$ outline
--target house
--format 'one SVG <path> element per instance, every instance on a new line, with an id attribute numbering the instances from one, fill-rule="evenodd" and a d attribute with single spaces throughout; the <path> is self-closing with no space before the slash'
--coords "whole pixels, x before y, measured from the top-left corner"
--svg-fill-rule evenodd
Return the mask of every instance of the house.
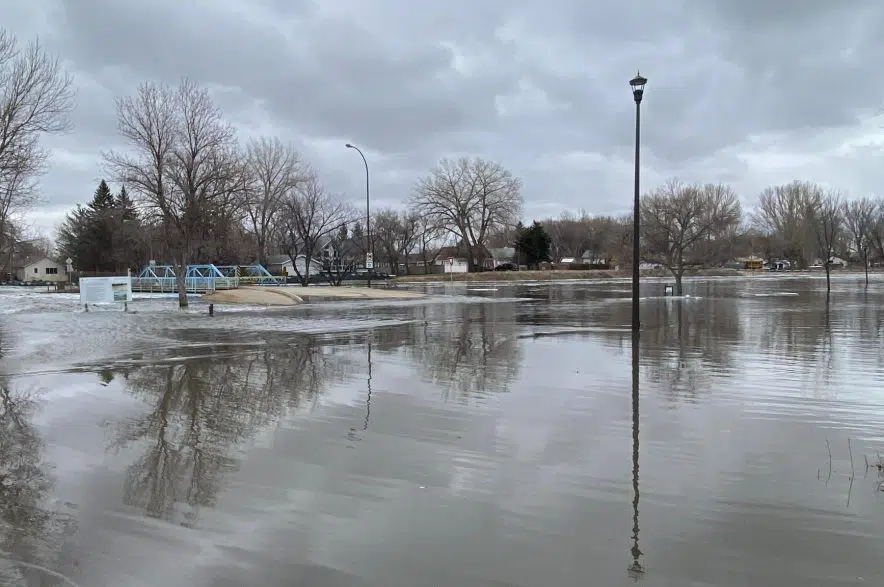
<path id="1" fill-rule="evenodd" d="M 516 251 L 514 247 L 488 248 L 489 256 L 485 259 L 484 268 L 492 270 L 498 266 L 507 263 L 516 263 Z"/>
<path id="2" fill-rule="evenodd" d="M 288 255 L 270 255 L 267 259 L 267 265 L 266 269 L 273 275 L 296 276 L 295 265 Z M 306 272 L 307 265 L 305 262 L 306 256 L 302 254 L 296 257 L 298 271 L 303 276 Z M 310 269 L 309 274 L 314 275 L 321 272 L 323 267 L 322 263 L 314 258 L 310 264 Z"/>
<path id="3" fill-rule="evenodd" d="M 56 283 L 67 282 L 69 278 L 65 263 L 57 261 L 47 257 L 36 257 L 29 259 L 23 259 L 17 263 L 14 269 L 16 279 L 23 281 L 42 281 Z"/>
<path id="4" fill-rule="evenodd" d="M 843 269 L 847 267 L 847 263 L 844 259 L 834 256 L 830 258 L 829 264 L 830 268 L 835 269 Z M 822 268 L 824 265 L 823 260 L 818 258 L 814 262 L 809 268 L 814 269 Z"/>
<path id="5" fill-rule="evenodd" d="M 328 260 L 337 258 L 338 254 L 334 245 L 334 238 L 327 236 L 320 241 L 311 261 L 309 275 L 319 274 L 323 269 L 323 262 Z M 295 266 L 288 254 L 276 254 L 267 256 L 266 269 L 273 275 L 279 275 L 294 276 L 298 274 L 295 271 Z M 302 276 L 306 273 L 307 264 L 305 263 L 306 255 L 299 253 L 296 257 L 298 270 Z"/>
<path id="6" fill-rule="evenodd" d="M 445 264 L 454 266 L 461 264 L 458 262 L 468 263 L 469 255 L 468 248 L 462 240 L 458 245 L 442 247 L 437 254 L 435 265 L 440 265 Z M 473 247 L 474 261 L 477 268 L 487 268 L 486 260 L 493 258 L 489 250 L 484 247 Z M 454 260 L 456 263 L 449 263 L 449 260 Z"/>

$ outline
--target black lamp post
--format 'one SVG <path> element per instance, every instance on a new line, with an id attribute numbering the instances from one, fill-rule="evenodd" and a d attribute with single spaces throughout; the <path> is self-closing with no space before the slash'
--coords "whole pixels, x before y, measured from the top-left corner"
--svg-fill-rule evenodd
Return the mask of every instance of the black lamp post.
<path id="1" fill-rule="evenodd" d="M 637 73 L 636 77 L 629 81 L 636 105 L 635 130 L 635 166 L 634 189 L 633 232 L 633 265 L 632 288 L 632 332 L 638 332 L 640 328 L 639 297 L 640 293 L 639 282 L 640 242 L 640 179 L 639 175 L 640 165 L 640 106 L 643 96 L 644 87 L 648 80 Z"/>
<path id="2" fill-rule="evenodd" d="M 355 145 L 347 143 L 345 148 L 353 149 L 357 151 L 362 158 L 365 167 L 366 189 L 366 228 L 365 232 L 366 236 L 366 258 L 367 280 L 367 286 L 371 288 L 371 273 L 373 270 L 373 257 L 371 249 L 370 216 L 369 168 L 365 157 L 362 151 Z M 371 267 L 368 267 L 368 261 L 370 255 L 372 259 Z"/>

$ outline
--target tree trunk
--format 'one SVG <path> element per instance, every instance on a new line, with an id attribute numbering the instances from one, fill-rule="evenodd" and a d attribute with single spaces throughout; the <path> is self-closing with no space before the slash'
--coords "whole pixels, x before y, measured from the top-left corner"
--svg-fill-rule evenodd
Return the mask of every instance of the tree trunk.
<path id="1" fill-rule="evenodd" d="M 863 256 L 864 269 L 865 277 L 865 285 L 868 286 L 869 284 L 869 268 L 868 253 L 864 253 Z"/>
<path id="2" fill-rule="evenodd" d="M 682 280 L 684 271 L 684 267 L 676 267 L 671 270 L 675 280 L 675 292 L 674 292 L 676 296 L 683 296 L 683 284 Z"/>
<path id="3" fill-rule="evenodd" d="M 175 266 L 176 281 L 178 293 L 179 308 L 184 308 L 188 307 L 186 280 L 187 262 L 186 255 L 182 253 L 179 257 L 178 261 Z"/>
<path id="4" fill-rule="evenodd" d="M 824 264 L 824 267 L 826 275 L 826 285 L 827 299 L 830 292 L 831 287 L 830 282 L 830 265 L 828 262 Z"/>
<path id="5" fill-rule="evenodd" d="M 257 250 L 257 259 L 258 263 L 267 268 L 266 245 L 266 238 L 260 236 L 256 236 Z"/>

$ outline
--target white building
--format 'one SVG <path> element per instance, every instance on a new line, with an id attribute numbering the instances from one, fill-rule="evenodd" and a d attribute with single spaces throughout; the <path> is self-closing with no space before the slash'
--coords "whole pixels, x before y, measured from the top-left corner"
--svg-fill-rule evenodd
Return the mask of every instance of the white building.
<path id="1" fill-rule="evenodd" d="M 56 283 L 69 281 L 65 264 L 58 262 L 46 257 L 31 260 L 26 262 L 22 267 L 16 268 L 15 274 L 17 279 L 21 281 L 42 281 Z"/>
<path id="2" fill-rule="evenodd" d="M 467 273 L 469 265 L 467 259 L 457 258 L 450 258 L 446 259 L 438 259 L 435 264 L 438 266 L 442 265 L 442 273 L 448 274 L 449 273 Z"/>
<path id="3" fill-rule="evenodd" d="M 267 269 L 274 275 L 296 276 L 295 265 L 287 255 L 273 255 L 268 258 Z M 302 254 L 296 257 L 298 273 L 303 276 L 306 272 L 306 256 Z M 310 275 L 319 274 L 322 270 L 322 263 L 314 258 L 310 264 Z"/>

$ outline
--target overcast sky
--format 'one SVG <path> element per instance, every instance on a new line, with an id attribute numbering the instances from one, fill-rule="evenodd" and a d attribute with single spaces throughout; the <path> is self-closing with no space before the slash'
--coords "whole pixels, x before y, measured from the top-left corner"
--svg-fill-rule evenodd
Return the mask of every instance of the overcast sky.
<path id="1" fill-rule="evenodd" d="M 675 176 L 687 181 L 719 181 L 732 184 L 750 206 L 763 186 L 799 178 L 829 184 L 855 196 L 874 194 L 884 173 L 884 79 L 876 69 L 884 60 L 884 4 L 879 0 L 691 0 L 592 2 L 573 0 L 448 0 L 442 3 L 399 0 L 52 0 L 2 0 L 0 22 L 24 42 L 38 36 L 48 49 L 60 55 L 77 80 L 78 100 L 73 134 L 46 142 L 53 150 L 52 169 L 43 182 L 45 203 L 29 221 L 50 236 L 57 221 L 76 203 L 88 200 L 102 174 L 100 151 L 121 146 L 115 132 L 114 96 L 132 93 L 142 80 L 176 82 L 186 75 L 208 86 L 243 136 L 271 133 L 295 144 L 322 173 L 329 188 L 351 199 L 363 198 L 364 172 L 357 153 L 343 147 L 349 140 L 363 148 L 372 170 L 373 206 L 396 206 L 405 201 L 415 181 L 441 157 L 469 154 L 499 161 L 524 180 L 525 220 L 582 208 L 593 213 L 626 213 L 632 193 L 634 107 L 628 83 L 638 68 L 649 80 L 643 104 L 643 188 Z"/>

